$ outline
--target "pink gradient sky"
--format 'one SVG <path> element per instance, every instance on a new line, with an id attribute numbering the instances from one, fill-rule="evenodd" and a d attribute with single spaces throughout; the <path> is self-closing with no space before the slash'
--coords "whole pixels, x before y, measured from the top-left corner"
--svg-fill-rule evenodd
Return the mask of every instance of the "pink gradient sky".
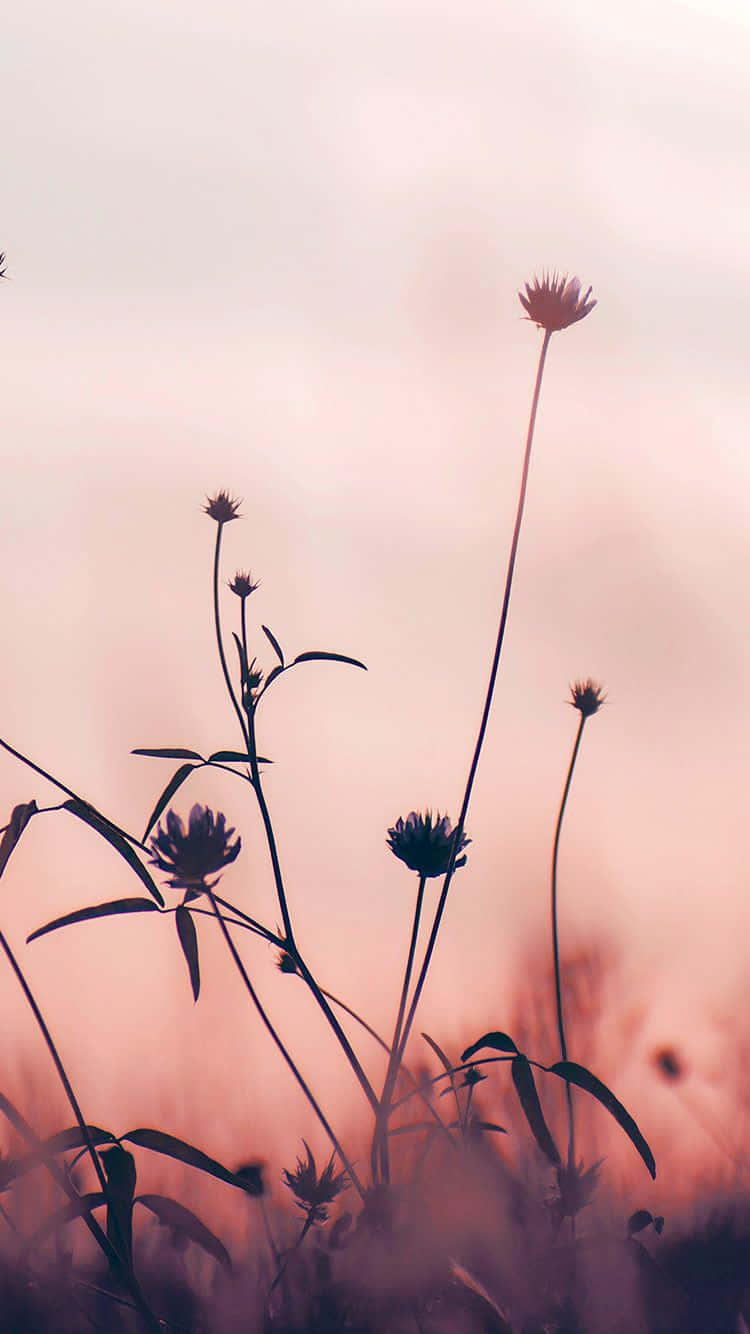
<path id="1" fill-rule="evenodd" d="M 244 497 L 244 520 L 226 529 L 226 576 L 248 566 L 263 582 L 251 605 L 291 652 L 331 647 L 365 659 L 369 674 L 318 665 L 282 681 L 262 720 L 261 749 L 278 761 L 267 782 L 301 939 L 324 980 L 386 1029 L 391 1026 L 411 907 L 411 880 L 384 849 L 385 828 L 412 807 L 458 808 L 491 654 L 539 335 L 521 316 L 515 290 L 537 268 L 561 266 L 593 284 L 599 304 L 588 320 L 552 341 L 504 663 L 470 819 L 471 861 L 456 883 L 421 1021 L 447 1046 L 506 1022 L 514 960 L 546 923 L 550 842 L 575 721 L 563 702 L 573 676 L 597 675 L 611 700 L 586 733 L 560 862 L 564 939 L 615 938 L 647 1012 L 637 1054 L 623 1055 L 621 1081 L 635 1080 L 651 1041 L 687 1038 L 709 1067 L 721 1038 L 717 1018 L 747 970 L 747 518 L 748 100 L 748 14 L 740 4 L 631 3 L 625 16 L 588 0 L 569 5 L 359 0 L 358 4 L 68 4 L 29 2 L 4 18 L 3 247 L 11 280 L 3 286 L 2 735 L 136 831 L 169 773 L 161 763 L 128 756 L 134 745 L 183 744 L 206 750 L 237 743 L 213 650 L 209 596 L 213 525 L 199 511 L 204 494 L 223 486 Z M 96 922 L 24 948 L 25 934 L 57 912 L 136 891 L 124 868 L 83 831 L 51 816 L 34 823 L 3 883 L 2 920 L 52 1018 L 92 1120 L 121 1129 L 125 1119 L 209 1132 L 207 1148 L 262 1153 L 277 1131 L 311 1135 L 309 1118 L 273 1060 L 210 932 L 204 932 L 204 995 L 194 1011 L 169 921 Z M 290 1041 L 353 1117 L 358 1100 L 295 984 L 253 949 L 255 973 Z M 272 923 L 277 920 L 256 817 L 227 778 L 184 795 L 221 805 L 242 830 L 246 854 L 226 878 L 226 892 Z M 7 1052 L 39 1050 L 10 979 L 1 977 Z M 2 806 L 52 793 L 7 758 L 0 768 Z"/>

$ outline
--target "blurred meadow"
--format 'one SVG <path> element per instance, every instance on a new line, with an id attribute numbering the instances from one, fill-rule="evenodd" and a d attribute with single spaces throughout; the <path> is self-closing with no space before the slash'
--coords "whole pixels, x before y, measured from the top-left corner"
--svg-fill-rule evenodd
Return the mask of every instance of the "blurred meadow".
<path id="1" fill-rule="evenodd" d="M 197 5 L 30 2 L 5 15 L 0 98 L 5 109 L 2 312 L 3 399 L 1 736 L 137 834 L 171 772 L 169 763 L 131 755 L 136 746 L 237 747 L 240 738 L 216 660 L 210 607 L 214 528 L 201 506 L 221 487 L 244 501 L 224 537 L 222 608 L 228 624 L 237 611 L 225 582 L 239 569 L 262 581 L 249 606 L 251 647 L 267 670 L 275 659 L 259 625 L 268 624 L 290 653 L 331 648 L 365 661 L 368 674 L 321 662 L 280 682 L 264 711 L 258 738 L 297 934 L 320 982 L 390 1034 L 408 942 L 412 895 L 384 837 L 410 809 L 458 812 L 492 652 L 540 334 L 518 305 L 518 288 L 546 268 L 577 273 L 599 302 L 585 322 L 554 338 L 542 394 L 506 647 L 466 829 L 473 841 L 452 893 L 411 1045 L 413 1063 L 428 1060 L 422 1028 L 455 1056 L 478 1035 L 541 1009 L 539 1059 L 556 1059 L 549 949 L 549 868 L 555 821 L 575 730 L 568 683 L 591 675 L 606 685 L 607 703 L 587 730 L 567 813 L 559 866 L 562 956 L 593 962 L 602 991 L 581 1031 L 656 1152 L 660 1176 L 653 1186 L 628 1146 L 591 1114 L 619 1189 L 625 1169 L 641 1173 L 625 1208 L 665 1212 L 736 1176 L 748 1027 L 743 1005 L 749 920 L 745 842 L 750 683 L 746 650 L 749 456 L 747 448 L 748 12 L 734 0 L 633 3 L 625 15 L 589 0 L 516 6 L 436 0 Z M 89 1122 L 112 1128 L 158 1124 L 228 1162 L 263 1160 L 273 1192 L 306 1136 L 324 1163 L 329 1149 L 259 1026 L 211 923 L 200 928 L 202 992 L 195 1006 L 171 922 L 115 917 L 23 943 L 33 929 L 70 909 L 135 892 L 123 862 L 63 813 L 33 820 L 3 879 L 0 921 L 48 1018 Z M 299 980 L 280 974 L 270 947 L 252 940 L 242 950 L 277 1025 L 365 1158 L 362 1094 Z M 220 891 L 271 926 L 279 919 L 259 820 L 245 791 L 223 774 L 199 774 L 174 802 L 186 817 L 194 800 L 224 811 L 244 843 Z M 4 1088 L 47 1133 L 71 1120 L 11 972 L 0 971 Z M 51 788 L 5 754 L 0 761 L 0 809 L 58 800 Z M 660 1049 L 679 1051 L 693 1082 L 683 1098 L 653 1062 Z M 366 1064 L 379 1071 L 378 1052 L 353 1031 Z"/>

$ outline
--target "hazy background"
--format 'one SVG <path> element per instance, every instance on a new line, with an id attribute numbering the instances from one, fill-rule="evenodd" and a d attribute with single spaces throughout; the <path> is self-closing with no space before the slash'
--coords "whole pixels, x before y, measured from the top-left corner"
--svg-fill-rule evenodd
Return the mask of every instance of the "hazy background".
<path id="1" fill-rule="evenodd" d="M 502 585 L 540 334 L 521 318 L 517 287 L 546 266 L 578 273 L 600 302 L 588 320 L 552 340 L 506 650 L 470 820 L 470 865 L 456 880 L 420 1022 L 452 1051 L 488 1027 L 509 1027 L 514 967 L 547 922 L 550 839 L 577 718 L 564 704 L 570 679 L 591 673 L 607 685 L 609 704 L 587 727 L 560 860 L 563 946 L 601 934 L 616 943 L 624 972 L 611 1000 L 643 1007 L 636 1039 L 610 1059 L 618 1090 L 638 1101 L 654 1043 L 681 1041 L 705 1076 L 716 1074 L 747 960 L 747 501 L 749 145 L 747 8 L 739 3 L 521 4 L 363 0 L 306 4 L 29 3 L 3 18 L 3 232 L 10 281 L 0 289 L 3 373 L 1 734 L 136 832 L 170 774 L 168 763 L 128 756 L 135 745 L 187 745 L 203 751 L 238 743 L 213 648 L 209 587 L 215 526 L 199 510 L 206 493 L 224 486 L 244 498 L 243 520 L 226 528 L 224 578 L 245 567 L 263 581 L 250 605 L 290 652 L 334 648 L 366 660 L 369 674 L 321 663 L 289 675 L 268 698 L 260 725 L 261 750 L 277 760 L 267 782 L 300 940 L 323 980 L 385 1029 L 392 1025 L 412 906 L 413 880 L 384 848 L 386 827 L 413 807 L 457 811 L 477 726 Z M 106 1125 L 161 1124 L 227 1156 L 292 1154 L 313 1123 L 265 1040 L 209 924 L 201 932 L 205 991 L 194 1009 L 171 918 L 100 921 L 24 947 L 25 935 L 52 915 L 139 889 L 118 859 L 66 816 L 35 820 L 3 881 L 1 920 L 51 1018 L 90 1118 Z M 295 980 L 279 977 L 264 946 L 246 955 L 284 1033 L 342 1122 L 359 1113 L 359 1095 Z M 244 854 L 223 880 L 226 894 L 273 925 L 277 918 L 258 824 L 241 785 L 196 779 L 179 801 L 219 804 L 243 832 Z M 2 976 L 4 1088 L 37 1078 L 46 1060 L 10 977 Z M 1 803 L 55 800 L 52 790 L 6 756 L 0 763 Z M 664 1122 L 645 1113 L 642 1126 L 657 1143 Z"/>

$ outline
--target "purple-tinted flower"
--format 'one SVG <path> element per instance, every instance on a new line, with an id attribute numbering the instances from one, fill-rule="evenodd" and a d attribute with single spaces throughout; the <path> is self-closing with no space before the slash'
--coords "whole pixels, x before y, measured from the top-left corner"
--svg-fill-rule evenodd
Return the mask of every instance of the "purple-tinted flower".
<path id="1" fill-rule="evenodd" d="M 592 679 L 592 677 L 582 681 L 576 681 L 570 686 L 571 698 L 568 702 L 586 718 L 596 713 L 604 702 L 606 698 L 601 685 Z"/>
<path id="2" fill-rule="evenodd" d="M 437 877 L 445 874 L 448 870 L 455 833 L 448 816 L 436 814 L 434 825 L 432 814 L 429 810 L 423 815 L 412 810 L 405 822 L 401 817 L 388 831 L 387 843 L 393 853 L 410 868 L 426 878 Z M 455 852 L 460 853 L 471 841 L 463 832 Z M 457 856 L 453 868 L 459 868 L 466 863 L 466 856 Z"/>
<path id="3" fill-rule="evenodd" d="M 209 885 L 206 878 L 216 873 L 235 860 L 241 848 L 241 841 L 238 836 L 232 843 L 233 828 L 227 829 L 225 815 L 220 812 L 215 816 L 212 810 L 196 803 L 190 813 L 187 832 L 181 819 L 171 808 L 166 817 L 166 828 L 159 826 L 151 841 L 152 862 L 171 877 L 169 883 L 173 888 L 197 891 L 213 888 L 217 881 Z"/>
<path id="4" fill-rule="evenodd" d="M 239 508 L 242 501 L 231 497 L 227 491 L 221 489 L 212 497 L 207 497 L 207 501 L 203 511 L 221 525 L 239 517 Z"/>
<path id="5" fill-rule="evenodd" d="M 252 594 L 259 586 L 259 582 L 252 579 L 249 572 L 238 571 L 229 585 L 230 590 L 232 591 L 243 600 Z"/>
<path id="6" fill-rule="evenodd" d="M 548 332 L 560 331 L 581 320 L 597 305 L 596 299 L 591 299 L 591 286 L 581 297 L 581 283 L 577 277 L 558 276 L 556 272 L 551 275 L 547 273 L 540 280 L 535 277 L 533 284 L 525 283 L 526 294 L 519 292 L 519 298 L 530 320 Z"/>

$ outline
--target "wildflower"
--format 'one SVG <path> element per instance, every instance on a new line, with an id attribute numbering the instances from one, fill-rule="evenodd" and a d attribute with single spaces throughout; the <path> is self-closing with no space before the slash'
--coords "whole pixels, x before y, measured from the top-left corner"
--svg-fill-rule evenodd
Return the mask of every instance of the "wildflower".
<path id="1" fill-rule="evenodd" d="M 277 966 L 280 971 L 285 974 L 294 974 L 298 972 L 297 964 L 295 960 L 289 952 L 285 950 L 280 950 L 277 959 Z"/>
<path id="2" fill-rule="evenodd" d="M 541 281 L 535 277 L 532 285 L 525 283 L 526 295 L 519 292 L 519 298 L 530 320 L 548 332 L 560 331 L 581 320 L 598 304 L 595 299 L 591 300 L 591 286 L 581 297 L 581 283 L 577 277 L 558 276 L 556 272 L 551 275 L 544 274 Z"/>
<path id="3" fill-rule="evenodd" d="M 684 1076 L 685 1070 L 682 1061 L 674 1048 L 664 1048 L 657 1051 L 653 1057 L 654 1063 L 664 1079 L 670 1082 L 677 1082 Z"/>
<path id="4" fill-rule="evenodd" d="M 299 1207 L 308 1212 L 308 1222 L 325 1222 L 328 1217 L 328 1205 L 333 1202 L 345 1187 L 347 1176 L 346 1171 L 335 1175 L 333 1170 L 334 1154 L 318 1179 L 315 1160 L 307 1142 L 303 1140 L 307 1155 L 306 1163 L 298 1157 L 295 1172 L 284 1171 L 285 1183 L 292 1192 Z"/>
<path id="5" fill-rule="evenodd" d="M 594 715 L 605 701 L 606 695 L 602 693 L 602 686 L 589 677 L 584 681 L 577 681 L 570 686 L 571 694 L 570 705 L 579 711 L 584 719 Z"/>
<path id="6" fill-rule="evenodd" d="M 233 499 L 226 490 L 220 490 L 212 497 L 207 497 L 207 503 L 204 507 L 204 511 L 218 523 L 222 525 L 238 517 L 241 500 Z"/>
<path id="7" fill-rule="evenodd" d="M 169 883 L 174 888 L 197 891 L 213 888 L 217 881 L 209 885 L 206 877 L 221 870 L 238 856 L 241 846 L 239 836 L 232 842 L 233 828 L 226 829 L 225 815 L 220 812 L 215 816 L 211 809 L 195 803 L 190 813 L 187 833 L 181 818 L 171 808 L 166 817 L 166 829 L 159 826 L 151 841 L 152 863 L 171 876 Z"/>
<path id="8" fill-rule="evenodd" d="M 567 1166 L 560 1164 L 556 1169 L 558 1192 L 551 1200 L 551 1206 L 559 1219 L 574 1216 L 590 1203 L 598 1186 L 600 1171 L 605 1159 L 600 1159 L 584 1172 L 583 1160 L 576 1165 Z"/>
<path id="9" fill-rule="evenodd" d="M 487 1076 L 481 1072 L 474 1066 L 470 1066 L 466 1071 L 462 1083 L 462 1087 L 472 1088 L 477 1084 L 486 1080 Z"/>
<path id="10" fill-rule="evenodd" d="M 231 591 L 232 591 L 243 600 L 252 594 L 259 586 L 259 581 L 252 580 L 250 573 L 238 571 L 235 575 L 234 579 L 228 585 Z"/>
<path id="11" fill-rule="evenodd" d="M 405 822 L 401 817 L 388 831 L 387 843 L 393 853 L 411 869 L 428 878 L 444 875 L 449 867 L 455 834 L 448 816 L 437 814 L 433 825 L 431 812 L 427 811 L 424 816 L 412 810 Z M 471 841 L 463 832 L 456 848 L 458 855 Z M 467 856 L 457 856 L 454 865 L 454 870 L 466 864 Z"/>

